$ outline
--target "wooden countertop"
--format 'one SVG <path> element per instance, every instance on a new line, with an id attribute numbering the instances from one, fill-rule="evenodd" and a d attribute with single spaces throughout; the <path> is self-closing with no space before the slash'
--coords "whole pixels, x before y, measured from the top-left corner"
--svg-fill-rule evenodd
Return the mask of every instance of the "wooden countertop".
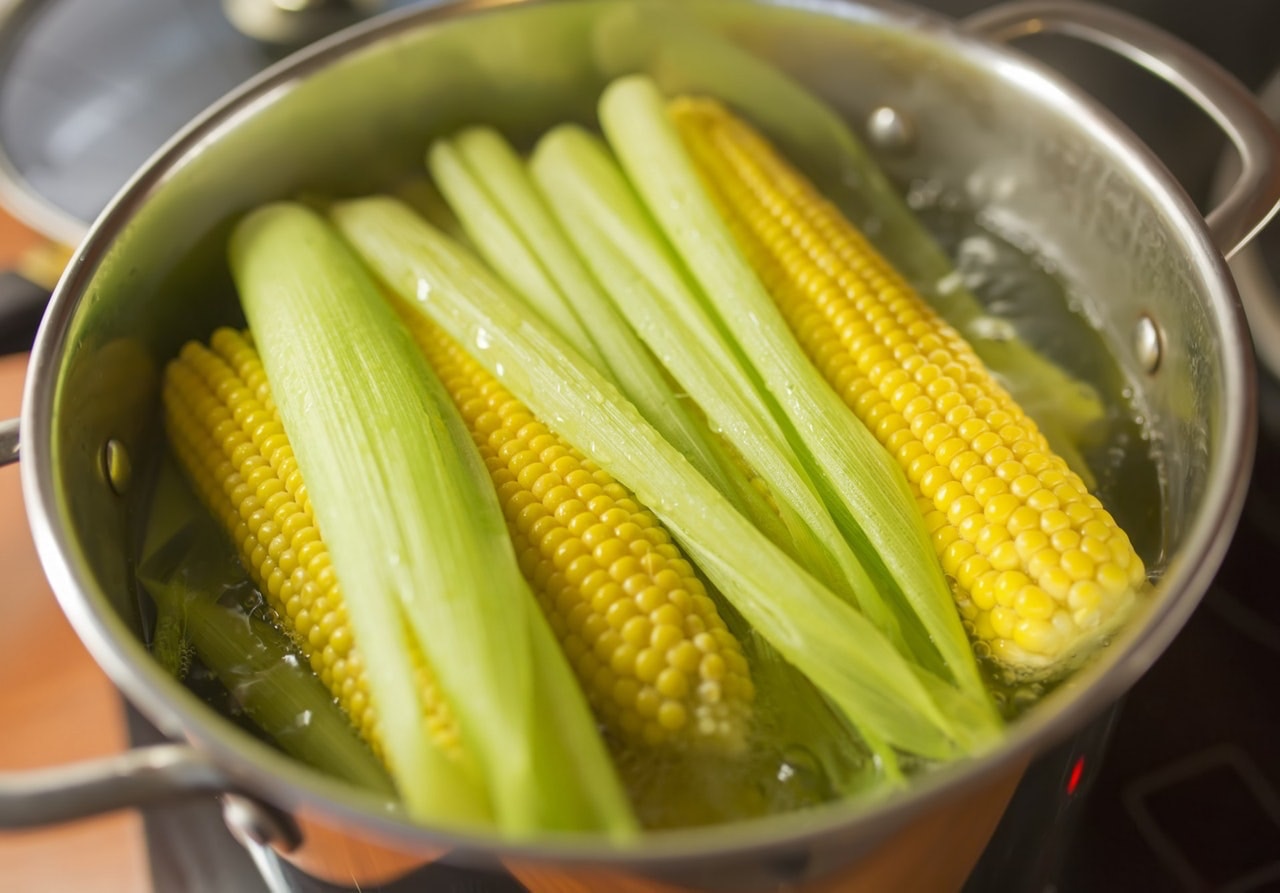
<path id="1" fill-rule="evenodd" d="M 0 717 L 4 717 L 0 743 L 0 772 L 62 764 L 121 751 L 127 744 L 120 696 L 80 643 L 64 617 L 49 588 L 37 558 L 26 519 L 19 478 L 19 466 L 0 469 L 0 571 L 5 583 L 0 599 L 0 680 Z M 99 893 L 146 893 L 151 889 L 140 818 L 134 813 L 123 813 L 55 828 L 0 834 L 0 889 L 31 891 L 93 890 Z M 26 355 L 0 358 L 0 420 L 19 414 Z M 40 244 L 39 238 L 0 212 L 0 269 L 14 269 L 23 253 Z"/>

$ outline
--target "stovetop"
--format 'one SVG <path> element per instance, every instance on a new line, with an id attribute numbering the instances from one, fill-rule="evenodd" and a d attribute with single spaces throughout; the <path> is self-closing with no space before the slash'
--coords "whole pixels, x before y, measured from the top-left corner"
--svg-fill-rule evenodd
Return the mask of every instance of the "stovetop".
<path id="1" fill-rule="evenodd" d="M 1127 698 L 1065 874 L 1071 890 L 1140 889 L 1146 879 L 1169 878 L 1171 890 L 1280 890 L 1280 690 L 1280 591 L 1269 558 L 1280 554 L 1280 384 L 1267 376 L 1261 386 L 1262 436 L 1244 516 L 1224 566 L 1189 625 Z"/>

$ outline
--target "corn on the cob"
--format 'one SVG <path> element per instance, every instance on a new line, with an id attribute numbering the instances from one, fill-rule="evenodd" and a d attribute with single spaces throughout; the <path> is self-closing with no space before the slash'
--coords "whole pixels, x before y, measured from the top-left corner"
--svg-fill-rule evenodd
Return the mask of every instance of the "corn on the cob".
<path id="1" fill-rule="evenodd" d="M 313 516 L 304 483 L 276 410 L 258 355 L 251 343 L 234 330 L 223 328 L 213 333 L 209 349 L 194 341 L 187 344 L 166 369 L 163 392 L 167 434 L 178 458 L 202 500 L 234 542 L 241 561 L 275 613 L 277 624 L 290 636 L 366 742 L 381 757 L 380 731 L 359 649 L 353 639 L 341 590 Z M 434 741 L 455 759 L 462 760 L 456 723 L 419 651 L 413 649 L 425 722 Z"/>
<path id="2" fill-rule="evenodd" d="M 153 655 L 182 681 L 194 655 L 220 680 L 233 704 L 284 751 L 335 777 L 387 796 L 395 794 L 391 779 L 369 746 L 361 741 L 345 713 L 288 636 L 266 618 L 269 612 L 244 611 L 245 604 L 230 606 L 224 603 L 228 593 L 245 592 L 243 575 L 235 566 L 237 555 L 213 514 L 198 511 L 200 501 L 174 461 L 162 461 L 152 489 L 136 578 L 157 609 L 151 647 Z"/>
<path id="3" fill-rule="evenodd" d="M 329 215 L 370 267 L 414 312 L 425 315 L 457 342 L 475 346 L 474 358 L 539 417 L 553 421 L 558 430 L 652 510 L 699 568 L 749 624 L 828 697 L 860 731 L 902 751 L 940 760 L 987 745 L 996 730 L 981 709 L 958 715 L 946 700 L 936 701 L 932 689 L 948 685 L 910 664 L 872 623 L 793 562 L 746 519 L 596 370 L 553 333 L 547 324 L 507 290 L 475 258 L 400 203 L 381 196 L 334 203 Z"/>
<path id="4" fill-rule="evenodd" d="M 658 249 L 658 255 L 676 255 L 682 268 L 675 275 L 692 283 L 694 304 L 706 321 L 695 332 L 697 349 L 719 351 L 714 369 L 762 405 L 794 456 L 791 462 L 808 480 L 857 566 L 841 591 L 910 660 L 942 685 L 934 686 L 940 701 L 950 700 L 949 687 L 959 698 L 944 710 L 956 717 L 995 713 L 941 563 L 921 559 L 932 551 L 930 537 L 900 465 L 843 403 L 793 337 L 785 319 L 743 255 L 719 208 L 712 200 L 669 115 L 666 100 L 651 78 L 628 75 L 609 85 L 601 96 L 598 112 L 602 128 L 634 192 L 644 201 L 639 216 L 656 222 L 669 247 Z M 664 338 L 660 327 L 651 346 L 664 360 L 692 350 L 683 337 Z M 712 417 L 722 401 L 713 394 L 703 406 Z M 683 319 L 690 315 L 683 303 L 664 300 Z M 978 725 L 966 717 L 956 727 L 970 729 Z M 773 473 L 767 474 L 771 487 L 780 492 Z M 737 431 L 734 445 L 748 446 Z M 696 386 L 683 378 L 681 383 L 693 393 Z"/>
<path id="5" fill-rule="evenodd" d="M 494 825 L 511 836 L 560 831 L 606 831 L 623 838 L 635 830 L 634 816 L 580 687 L 523 579 L 491 481 L 457 410 L 366 269 L 332 228 L 310 208 L 283 201 L 257 209 L 235 225 L 228 251 L 232 275 L 283 426 L 287 432 L 317 528 L 322 530 L 367 675 L 370 701 L 377 708 L 383 752 L 406 807 L 415 817 L 452 825 Z M 414 647 L 429 664 L 456 720 L 463 751 L 476 772 L 460 771 L 424 726 Z"/>
<path id="6" fill-rule="evenodd" d="M 654 516 L 608 474 L 549 429 L 438 327 L 410 308 L 402 308 L 402 316 L 466 422 L 496 486 L 521 566 L 598 715 L 626 740 L 653 745 L 678 741 L 701 749 L 734 750 L 742 746 L 754 691 L 744 656 L 698 576 Z"/>
<path id="7" fill-rule="evenodd" d="M 765 481 L 723 437 L 714 433 L 705 415 L 645 345 L 591 271 L 597 265 L 581 259 L 514 148 L 492 128 L 471 128 L 432 144 L 427 153 L 428 168 L 473 245 L 492 268 L 585 358 L 609 377 L 670 442 L 682 450 L 699 470 L 776 542 L 786 542 L 791 532 Z"/>
<path id="8" fill-rule="evenodd" d="M 972 636 L 1003 665 L 1034 673 L 1053 667 L 1117 621 L 1129 607 L 1145 577 L 1143 563 L 1109 513 L 1049 447 L 1035 425 L 995 381 L 959 334 L 942 322 L 852 226 L 759 135 L 713 100 L 676 100 L 670 111 L 714 198 L 803 347 L 843 399 L 899 461 L 915 488 L 943 568 L 954 580 L 959 607 Z"/>

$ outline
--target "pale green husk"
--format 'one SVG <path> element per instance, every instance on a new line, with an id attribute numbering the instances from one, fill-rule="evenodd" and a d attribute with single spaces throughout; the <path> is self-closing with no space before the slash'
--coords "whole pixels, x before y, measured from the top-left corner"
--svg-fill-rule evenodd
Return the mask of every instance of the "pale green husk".
<path id="1" fill-rule="evenodd" d="M 230 246 L 232 273 L 343 592 L 353 632 L 360 643 L 390 771 L 409 810 L 420 819 L 448 825 L 496 825 L 515 837 L 557 830 L 630 833 L 635 823 L 585 702 L 520 572 L 487 470 L 447 395 L 365 269 L 323 219 L 298 204 L 279 203 L 256 210 L 237 225 Z M 478 767 L 478 778 L 468 778 L 431 742 L 422 720 L 407 645 L 412 640 L 421 648 L 457 718 L 463 745 Z"/>
<path id="2" fill-rule="evenodd" d="M 617 385 L 655 427 L 676 446 L 757 525 L 784 538 L 778 514 L 760 494 L 697 409 L 671 379 L 605 296 L 539 193 L 522 160 L 498 132 L 489 128 L 472 128 L 432 145 L 427 156 L 429 170 L 477 250 L 492 269 L 578 352 Z"/>
<path id="3" fill-rule="evenodd" d="M 491 128 L 470 128 L 433 144 L 427 154 L 428 168 L 467 235 L 493 270 L 574 348 L 615 384 L 657 430 L 669 441 L 758 528 L 805 567 L 810 556 L 824 560 L 821 544 L 786 502 L 777 507 L 763 496 L 748 474 L 745 460 L 734 460 L 723 438 L 714 433 L 687 391 L 673 380 L 635 333 L 618 307 L 637 306 L 631 287 L 644 288 L 623 266 L 591 251 L 589 234 L 580 234 L 581 259 L 567 231 L 575 217 L 558 206 L 554 190 L 544 197 L 523 161 L 501 135 Z M 835 716 L 819 692 L 747 625 L 739 622 L 734 634 L 751 645 L 753 680 L 774 721 L 806 743 L 838 791 L 867 793 L 874 773 L 860 762 L 861 751 L 850 727 Z M 901 781 L 894 754 L 884 746 L 875 753 L 873 766 L 892 782 Z M 572 309 L 572 325 L 556 325 L 567 307 Z"/>
<path id="4" fill-rule="evenodd" d="M 287 753 L 316 768 L 378 794 L 392 795 L 394 786 L 370 749 L 358 738 L 350 722 L 306 661 L 278 628 L 236 605 L 226 606 L 224 599 L 250 587 L 243 567 L 235 557 L 233 546 L 183 481 L 172 460 L 162 461 L 151 498 L 137 580 L 156 605 L 157 619 L 151 645 L 154 656 L 180 679 L 185 676 L 192 653 L 215 675 L 245 715 Z"/>
<path id="5" fill-rule="evenodd" d="M 699 568 L 754 628 L 834 702 L 855 726 L 905 752 L 943 760 L 962 751 L 961 737 L 915 675 L 915 670 L 873 624 L 792 561 L 747 520 L 612 385 L 488 272 L 477 260 L 395 200 L 375 197 L 337 203 L 330 211 L 339 228 L 385 284 L 443 328 L 538 416 L 629 489 L 660 518 Z"/>
<path id="6" fill-rule="evenodd" d="M 739 349 L 770 407 L 845 536 L 885 596 L 916 617 L 928 638 L 908 637 L 913 655 L 925 666 L 935 665 L 925 649 L 934 647 L 959 687 L 976 700 L 986 700 L 985 690 L 956 606 L 901 468 L 829 386 L 795 340 L 781 314 L 747 262 L 705 188 L 666 111 L 666 100 L 649 78 L 634 76 L 617 80 L 603 92 L 599 112 L 603 129 L 627 176 L 700 288 L 694 291 L 708 313 Z"/>
<path id="7" fill-rule="evenodd" d="M 530 165 L 536 181 L 580 253 L 604 286 L 610 300 L 720 432 L 767 483 L 787 530 L 787 540 L 778 544 L 830 588 L 855 603 L 892 638 L 897 639 L 896 621 L 861 563 L 848 546 L 787 437 L 753 383 L 751 373 L 728 338 L 702 306 L 688 280 L 601 141 L 579 128 L 567 126 L 554 129 L 539 142 Z"/>

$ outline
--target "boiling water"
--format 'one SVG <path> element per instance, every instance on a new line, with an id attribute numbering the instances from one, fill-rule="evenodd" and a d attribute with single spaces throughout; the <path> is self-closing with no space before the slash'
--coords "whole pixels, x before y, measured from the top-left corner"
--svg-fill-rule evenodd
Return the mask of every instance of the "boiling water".
<path id="1" fill-rule="evenodd" d="M 910 205 L 954 263 L 958 279 L 982 302 L 994 329 L 1003 328 L 1073 376 L 1096 389 L 1105 409 L 1104 417 L 1076 444 L 1092 477 L 1091 488 L 1127 534 L 1150 574 L 1159 570 L 1162 559 L 1162 507 L 1164 486 L 1158 446 L 1152 441 L 1138 393 L 1085 313 L 1086 302 L 1072 290 L 1058 272 L 1015 233 L 1002 233 L 952 195 L 926 184 L 916 184 L 906 192 Z M 1013 719 L 1037 702 L 1053 685 L 1025 683 L 989 664 L 984 667 L 992 693 L 1007 718 Z M 1054 411 L 1052 404 L 1023 406 L 1034 419 Z"/>
<path id="2" fill-rule="evenodd" d="M 909 190 L 914 209 L 955 262 L 958 277 L 983 302 L 991 328 L 1015 335 L 1099 391 L 1108 410 L 1086 442 L 1078 445 L 1096 482 L 1094 491 L 1123 527 L 1150 568 L 1159 560 L 1161 487 L 1158 468 L 1132 388 L 1061 278 L 1039 258 L 983 225 L 980 217 L 932 189 Z M 677 752 L 658 755 L 609 741 L 642 822 L 651 829 L 700 825 L 794 810 L 874 788 L 882 778 L 878 765 L 806 681 L 789 676 L 785 667 L 770 684 L 761 684 L 754 732 L 742 755 L 734 758 Z M 282 730 L 254 729 L 235 700 L 197 660 L 186 674 L 187 684 L 211 706 L 268 740 Z M 1007 717 L 1016 717 L 1044 695 L 1045 686 L 1005 678 L 992 666 L 986 672 L 994 696 Z M 259 611 L 265 606 L 259 595 L 241 590 L 252 585 L 243 580 L 224 602 Z"/>

